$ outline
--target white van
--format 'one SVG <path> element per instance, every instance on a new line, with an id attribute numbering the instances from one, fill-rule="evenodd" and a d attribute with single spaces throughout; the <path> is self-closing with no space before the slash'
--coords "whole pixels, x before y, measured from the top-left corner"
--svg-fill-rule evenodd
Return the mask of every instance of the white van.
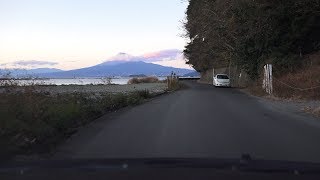
<path id="1" fill-rule="evenodd" d="M 230 87 L 230 77 L 229 79 L 228 75 L 224 74 L 218 74 L 214 76 L 213 81 L 213 85 L 217 87 Z"/>

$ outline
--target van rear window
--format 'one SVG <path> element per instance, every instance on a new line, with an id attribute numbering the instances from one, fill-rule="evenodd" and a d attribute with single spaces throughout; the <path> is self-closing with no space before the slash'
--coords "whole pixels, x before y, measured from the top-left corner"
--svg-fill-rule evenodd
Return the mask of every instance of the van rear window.
<path id="1" fill-rule="evenodd" d="M 217 75 L 217 79 L 229 79 L 229 77 L 225 75 Z"/>

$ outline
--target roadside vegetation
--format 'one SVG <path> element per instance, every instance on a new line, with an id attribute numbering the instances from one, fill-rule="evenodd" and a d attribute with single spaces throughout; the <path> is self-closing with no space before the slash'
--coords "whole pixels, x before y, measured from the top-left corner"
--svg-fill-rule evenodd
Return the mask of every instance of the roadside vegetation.
<path id="1" fill-rule="evenodd" d="M 320 2 L 317 0 L 261 0 L 254 1 L 250 0 L 189 0 L 189 6 L 186 13 L 187 17 L 185 24 L 186 36 L 190 41 L 186 46 L 184 52 L 189 64 L 193 65 L 196 70 L 201 71 L 212 68 L 212 65 L 223 66 L 228 65 L 231 63 L 239 66 L 247 72 L 252 79 L 258 79 L 261 69 L 265 63 L 272 63 L 278 69 L 278 73 L 283 73 L 292 72 L 301 67 L 303 58 L 307 55 L 320 50 L 320 28 L 319 24 L 320 20 Z"/>
<path id="2" fill-rule="evenodd" d="M 114 111 L 120 108 L 141 103 L 146 99 L 152 97 L 148 90 L 128 93 L 101 93 L 97 94 L 89 93 L 72 93 L 54 94 L 39 92 L 36 91 L 37 86 L 25 86 L 23 91 L 16 91 L 15 85 L 5 87 L 6 91 L 0 94 L 0 152 L 1 158 L 5 158 L 16 154 L 22 153 L 47 151 L 54 147 L 65 138 L 76 132 L 78 128 L 96 119 L 106 113 Z"/>
<path id="3" fill-rule="evenodd" d="M 133 84 L 148 83 L 155 83 L 162 82 L 156 77 L 143 77 L 137 78 L 139 77 L 134 77 L 136 78 L 131 78 L 128 82 L 128 84 Z"/>
<path id="4" fill-rule="evenodd" d="M 186 85 L 184 83 L 180 82 L 178 77 L 174 76 L 170 76 L 172 77 L 168 77 L 165 81 L 166 84 L 167 82 L 168 90 L 169 91 L 175 91 L 181 89 L 186 88 Z"/>
<path id="5" fill-rule="evenodd" d="M 179 78 L 176 76 L 174 76 L 170 77 L 170 76 L 166 78 L 168 79 L 162 80 L 160 80 L 156 77 L 149 77 L 133 78 L 128 81 L 128 84 L 133 84 L 150 83 L 166 83 L 167 85 L 167 90 L 170 91 L 175 91 L 186 87 L 186 85 L 180 82 L 179 83 Z"/>
<path id="6" fill-rule="evenodd" d="M 60 92 L 42 91 L 41 88 L 50 86 L 39 84 L 39 81 L 31 82 L 26 85 L 19 84 L 18 80 L 11 78 L 9 74 L 0 80 L 0 155 L 0 159 L 10 158 L 14 155 L 21 154 L 28 154 L 46 152 L 50 152 L 57 144 L 77 131 L 77 129 L 91 122 L 109 112 L 112 112 L 124 107 L 140 104 L 149 98 L 153 97 L 159 93 L 146 90 L 139 90 L 128 92 L 120 92 L 114 93 L 101 91 L 97 92 L 86 91 L 80 92 Z M 153 83 L 167 83 L 167 80 L 161 81 L 155 77 L 145 77 L 141 78 L 132 78 L 128 84 Z M 178 80 L 174 78 L 168 86 L 168 91 L 172 91 L 177 90 L 182 87 Z M 110 78 L 104 78 L 104 84 L 108 86 L 113 84 Z"/>
<path id="7" fill-rule="evenodd" d="M 273 78 L 273 96 L 279 98 L 291 100 L 320 100 L 320 53 L 316 53 L 307 57 L 303 60 L 305 64 L 309 63 L 310 64 L 305 66 L 292 72 L 288 72 L 284 74 L 279 75 L 275 74 Z M 262 88 L 262 81 L 261 77 L 257 81 L 247 88 L 250 93 L 257 96 L 267 96 L 266 92 Z"/>
<path id="8" fill-rule="evenodd" d="M 316 100 L 320 100 L 320 66 L 316 66 L 312 67 L 306 68 L 285 74 L 274 79 L 274 94 L 275 96 L 284 98 L 289 99 L 297 99 Z"/>
<path id="9" fill-rule="evenodd" d="M 100 79 L 102 80 L 100 81 L 102 81 L 104 85 L 113 85 L 112 80 L 112 78 L 110 77 L 104 77 Z"/>
<path id="10" fill-rule="evenodd" d="M 273 65 L 274 85 L 274 95 L 282 98 L 320 99 L 320 88 L 315 88 L 320 85 L 320 65 L 319 61 L 320 39 L 320 0 L 258 0 L 254 1 L 250 0 L 189 0 L 189 5 L 186 12 L 186 21 L 184 22 L 185 32 L 185 37 L 189 39 L 188 43 L 185 47 L 184 54 L 188 60 L 187 63 L 191 64 L 197 71 L 204 72 L 208 69 L 233 66 L 245 71 L 250 79 L 252 91 L 260 93 L 262 85 L 263 70 L 263 66 L 268 63 Z"/>

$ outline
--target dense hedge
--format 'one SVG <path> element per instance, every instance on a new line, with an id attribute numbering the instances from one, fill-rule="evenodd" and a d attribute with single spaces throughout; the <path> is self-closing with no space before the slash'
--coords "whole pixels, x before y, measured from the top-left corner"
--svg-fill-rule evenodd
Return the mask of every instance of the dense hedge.
<path id="1" fill-rule="evenodd" d="M 239 65 L 242 68 L 253 78 L 258 77 L 259 70 L 265 62 L 272 62 L 277 69 L 284 72 L 293 70 L 300 66 L 304 55 L 317 51 L 320 47 L 320 0 L 189 0 L 189 5 L 186 12 L 187 18 L 185 24 L 186 36 L 190 41 L 186 46 L 184 52 L 187 59 L 187 63 L 191 64 L 196 70 L 201 71 L 217 66 L 225 66 L 230 63 Z"/>

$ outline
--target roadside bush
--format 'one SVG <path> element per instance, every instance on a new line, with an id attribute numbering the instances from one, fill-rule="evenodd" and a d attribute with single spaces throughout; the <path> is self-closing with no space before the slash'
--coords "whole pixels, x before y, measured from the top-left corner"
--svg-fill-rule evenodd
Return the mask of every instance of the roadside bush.
<path id="1" fill-rule="evenodd" d="M 182 84 L 180 83 L 178 78 L 176 77 L 171 77 L 167 79 L 168 89 L 170 91 L 174 91 L 180 89 L 180 88 Z"/>
<path id="2" fill-rule="evenodd" d="M 141 78 L 133 78 L 128 81 L 128 84 L 133 84 L 148 83 L 155 83 L 159 82 L 159 79 L 156 77 L 145 77 Z"/>
<path id="3" fill-rule="evenodd" d="M 100 81 L 102 81 L 104 85 L 111 85 L 112 83 L 112 78 L 108 77 L 104 77 L 100 79 L 102 80 Z"/>
<path id="4" fill-rule="evenodd" d="M 148 90 L 144 90 L 142 91 L 137 91 L 135 92 L 139 98 L 140 97 L 141 97 L 146 99 L 151 97 L 151 95 L 149 91 Z"/>
<path id="5" fill-rule="evenodd" d="M 91 94 L 81 93 L 66 94 L 50 95 L 42 93 L 38 93 L 30 90 L 22 92 L 0 93 L 0 158 L 6 157 L 9 152 L 13 154 L 47 151 L 52 148 L 64 138 L 75 132 L 78 127 L 86 124 L 96 119 L 104 114 L 126 106 L 139 104 L 151 96 L 148 91 L 139 91 L 131 93 L 122 93 L 112 94 L 108 93 L 93 97 Z"/>

